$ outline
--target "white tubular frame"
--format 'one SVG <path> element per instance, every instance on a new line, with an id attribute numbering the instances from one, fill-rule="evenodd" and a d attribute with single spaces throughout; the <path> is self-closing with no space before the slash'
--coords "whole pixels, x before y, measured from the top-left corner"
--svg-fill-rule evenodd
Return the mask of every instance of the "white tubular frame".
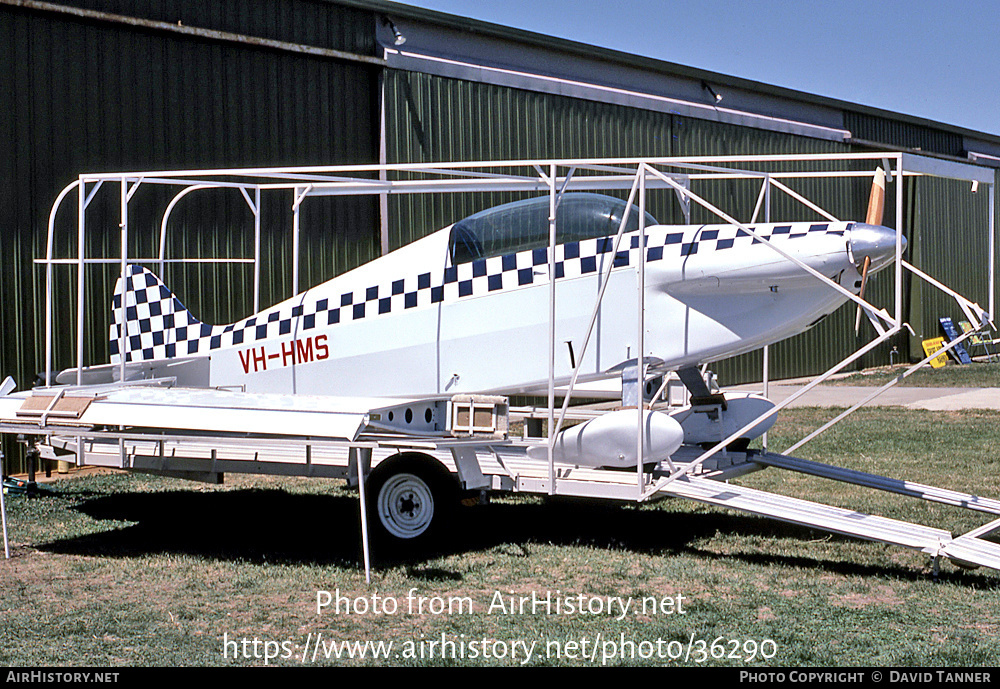
<path id="1" fill-rule="evenodd" d="M 679 476 L 698 472 L 703 462 L 742 434 L 902 330 L 902 272 L 907 270 L 954 297 L 965 314 L 982 329 L 993 322 L 995 298 L 995 241 L 994 170 L 970 164 L 936 160 L 909 153 L 873 153 L 710 157 L 488 161 L 453 163 L 199 170 L 83 175 L 60 192 L 49 215 L 46 257 L 35 262 L 45 265 L 45 372 L 47 385 L 53 378 L 53 270 L 58 264 L 77 267 L 77 384 L 81 384 L 84 359 L 86 265 L 120 263 L 123 278 L 128 262 L 158 265 L 162 273 L 167 263 L 253 263 L 254 310 L 259 312 L 261 196 L 266 192 L 291 192 L 293 244 L 292 271 L 294 292 L 299 291 L 299 209 L 308 198 L 316 196 L 371 195 L 509 191 L 549 194 L 549 268 L 548 493 L 559 493 L 553 455 L 555 439 L 564 422 L 611 271 L 612 261 L 605 269 L 587 333 L 557 417 L 556 410 L 555 343 L 556 301 L 554 258 L 557 207 L 565 191 L 629 190 L 628 207 L 639 208 L 640 261 L 637 268 L 637 350 L 635 358 L 641 391 L 645 376 L 644 328 L 645 224 L 646 192 L 654 188 L 674 191 L 686 215 L 692 200 L 726 223 L 734 224 L 868 312 L 871 319 L 880 318 L 889 328 L 877 327 L 879 335 L 787 399 L 681 468 L 670 465 L 671 474 L 656 481 L 643 472 L 643 405 L 640 399 L 636 432 L 637 480 L 634 499 L 643 502 Z M 776 188 L 828 220 L 835 217 L 788 186 L 787 180 L 814 178 L 870 178 L 876 165 L 890 165 L 889 178 L 896 183 L 895 223 L 896 237 L 893 314 L 881 311 L 751 230 L 762 208 L 766 222 L 771 222 L 772 194 Z M 987 311 L 902 260 L 903 179 L 923 175 L 969 180 L 988 186 L 988 279 L 989 303 Z M 254 257 L 167 258 L 166 246 L 169 214 L 183 197 L 195 191 L 228 188 L 239 190 L 253 214 Z M 161 216 L 158 256 L 149 258 L 128 257 L 129 203 L 140 188 L 165 184 L 179 189 Z M 86 257 L 86 207 L 106 182 L 119 184 L 121 252 L 115 257 Z M 691 180 L 757 179 L 762 185 L 749 223 L 743 223 L 690 190 Z M 77 193 L 77 256 L 54 257 L 54 235 L 58 209 L 74 189 Z M 829 171 L 830 164 L 870 163 L 871 169 Z M 797 171 L 772 171 L 769 167 L 792 163 L 805 168 Z M 625 229 L 624 219 L 613 244 L 616 253 Z M 899 380 L 928 362 L 926 358 L 900 376 Z M 821 432 L 851 412 L 852 408 L 816 432 Z M 764 385 L 768 385 L 767 352 L 765 347 Z M 874 391 L 867 402 L 898 381 Z M 814 434 L 793 445 L 792 451 L 812 438 Z"/>

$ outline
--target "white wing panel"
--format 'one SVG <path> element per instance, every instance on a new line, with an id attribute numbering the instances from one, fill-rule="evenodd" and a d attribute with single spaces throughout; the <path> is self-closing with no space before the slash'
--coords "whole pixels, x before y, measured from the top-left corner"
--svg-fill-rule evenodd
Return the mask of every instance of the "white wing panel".
<path id="1" fill-rule="evenodd" d="M 72 420 L 72 425 L 137 427 L 191 431 L 299 436 L 354 440 L 366 425 L 369 410 L 395 404 L 405 404 L 410 400 L 397 400 L 296 395 L 251 394 L 218 390 L 137 387 L 102 391 L 94 396 L 82 414 Z M 23 424 L 44 423 L 43 414 L 37 411 L 25 412 L 22 408 L 30 396 L 5 397 L 0 405 L 0 421 Z M 34 393 L 35 402 L 46 399 L 44 391 Z M 47 420 L 51 422 L 61 420 L 53 413 Z M 62 399 L 71 399 L 72 392 Z"/>

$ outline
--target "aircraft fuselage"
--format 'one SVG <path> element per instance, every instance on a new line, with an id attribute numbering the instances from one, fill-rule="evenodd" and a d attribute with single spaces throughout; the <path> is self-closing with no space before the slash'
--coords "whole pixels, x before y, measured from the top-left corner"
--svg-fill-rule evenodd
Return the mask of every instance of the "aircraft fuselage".
<path id="1" fill-rule="evenodd" d="M 126 301 L 128 313 L 127 362 L 207 356 L 209 385 L 256 392 L 382 396 L 416 396 L 494 391 L 513 392 L 537 389 L 548 381 L 550 269 L 546 247 L 455 262 L 454 235 L 449 227 L 319 285 L 251 317 L 225 327 L 199 324 L 150 272 L 131 266 Z M 644 354 L 665 371 L 744 353 L 799 333 L 845 302 L 847 298 L 734 225 L 657 226 L 646 227 Z M 613 264 L 591 342 L 582 358 L 581 382 L 611 376 L 637 354 L 639 233 L 624 233 L 618 252 L 613 252 L 613 236 L 568 241 L 555 246 L 556 342 L 555 374 L 558 383 L 567 381 L 580 357 L 604 270 Z M 895 245 L 893 230 L 849 222 L 755 224 L 753 231 L 856 294 L 860 285 L 859 254 L 871 255 L 876 270 L 887 262 Z M 118 329 L 111 325 L 113 361 L 117 361 Z"/>

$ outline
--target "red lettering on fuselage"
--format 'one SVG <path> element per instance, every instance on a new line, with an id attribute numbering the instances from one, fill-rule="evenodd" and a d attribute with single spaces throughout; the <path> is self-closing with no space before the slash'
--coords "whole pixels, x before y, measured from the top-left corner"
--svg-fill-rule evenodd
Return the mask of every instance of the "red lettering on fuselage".
<path id="1" fill-rule="evenodd" d="M 258 371 L 258 364 L 260 364 L 261 370 L 266 370 L 268 357 L 266 356 L 264 347 L 261 346 L 259 356 L 256 349 L 251 350 L 253 354 L 254 371 Z"/>
<path id="2" fill-rule="evenodd" d="M 298 363 L 310 363 L 313 359 L 313 342 L 312 338 L 307 338 L 304 340 L 299 340 L 295 341 L 297 359 Z"/>
<path id="3" fill-rule="evenodd" d="M 272 349 L 269 353 L 267 345 L 238 351 L 240 362 L 245 374 L 252 372 L 266 371 L 268 360 L 280 360 L 280 366 L 285 367 L 308 363 L 329 358 L 329 351 L 326 334 L 318 336 L 281 342 L 276 344 L 278 351 Z"/>
<path id="4" fill-rule="evenodd" d="M 241 364 L 245 374 L 249 373 L 252 366 L 254 372 L 261 370 L 266 370 L 267 357 L 264 348 L 253 348 L 238 352 Z"/>
<path id="5" fill-rule="evenodd" d="M 281 342 L 281 350 L 282 366 L 294 365 L 296 363 L 295 356 L 295 341 Z"/>

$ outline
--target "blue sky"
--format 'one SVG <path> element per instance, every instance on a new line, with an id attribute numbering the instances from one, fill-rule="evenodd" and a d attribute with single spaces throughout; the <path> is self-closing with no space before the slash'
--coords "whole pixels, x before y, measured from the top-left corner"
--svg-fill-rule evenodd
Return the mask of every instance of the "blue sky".
<path id="1" fill-rule="evenodd" d="M 694 2 L 672 2 L 668 0 L 618 0 L 612 3 L 595 0 L 396 0 L 407 4 L 541 33 L 749 79 L 1000 135 L 1000 0 L 933 2 L 926 0 L 826 0 L 818 3 L 805 0 L 698 0 Z"/>

